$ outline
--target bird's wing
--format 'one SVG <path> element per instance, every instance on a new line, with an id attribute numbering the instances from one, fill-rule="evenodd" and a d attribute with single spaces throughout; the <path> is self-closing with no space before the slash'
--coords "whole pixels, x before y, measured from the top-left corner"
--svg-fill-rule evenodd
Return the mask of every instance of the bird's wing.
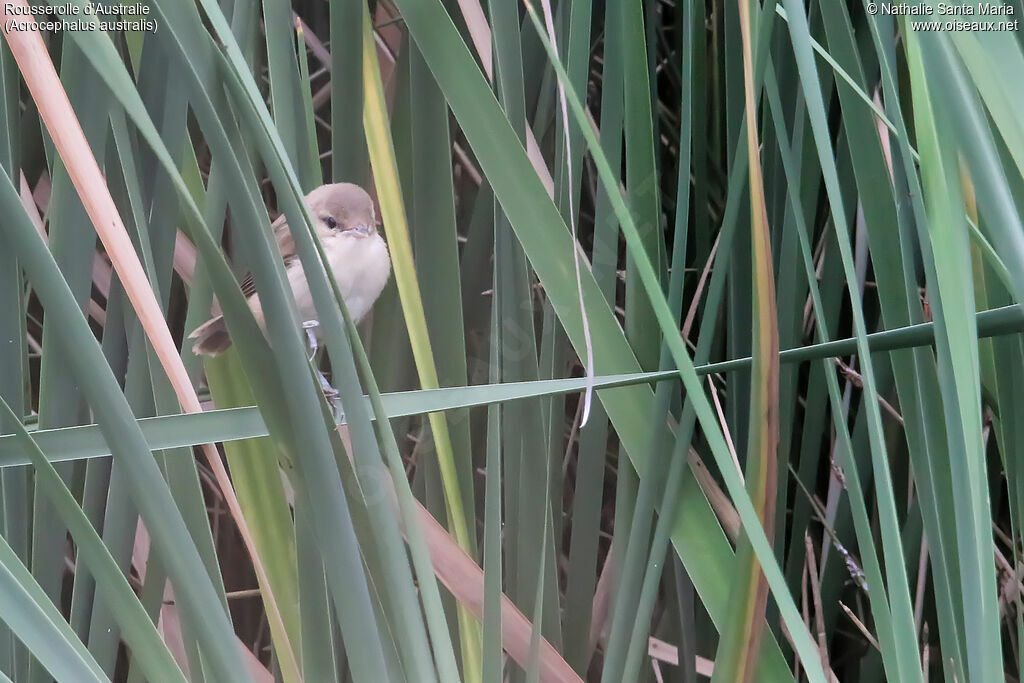
<path id="1" fill-rule="evenodd" d="M 274 237 L 280 253 L 287 260 L 295 255 L 295 244 L 288 225 L 285 214 L 282 213 L 271 225 Z"/>
<path id="2" fill-rule="evenodd" d="M 251 297 L 256 292 L 256 288 L 254 278 L 252 272 L 247 272 L 243 278 L 240 284 L 243 295 L 247 298 Z M 286 269 L 294 262 L 298 259 L 297 255 L 291 254 L 292 255 L 285 256 L 283 260 Z"/>
<path id="3" fill-rule="evenodd" d="M 272 232 L 279 251 L 286 267 L 296 258 L 294 242 L 285 216 L 282 212 L 271 224 Z M 243 295 L 248 298 L 255 294 L 255 283 L 252 273 L 248 271 L 243 278 L 240 284 Z"/>
<path id="4" fill-rule="evenodd" d="M 255 282 L 251 272 L 247 272 L 240 284 L 244 297 L 248 298 L 255 293 Z"/>

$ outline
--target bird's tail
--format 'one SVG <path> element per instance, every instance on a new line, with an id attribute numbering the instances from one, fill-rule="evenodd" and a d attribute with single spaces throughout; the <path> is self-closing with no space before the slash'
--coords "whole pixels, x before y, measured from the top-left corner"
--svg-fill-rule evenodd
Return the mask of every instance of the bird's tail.
<path id="1" fill-rule="evenodd" d="M 188 337 L 196 341 L 192 347 L 193 354 L 215 356 L 225 351 L 232 343 L 222 315 L 218 315 L 197 328 Z"/>

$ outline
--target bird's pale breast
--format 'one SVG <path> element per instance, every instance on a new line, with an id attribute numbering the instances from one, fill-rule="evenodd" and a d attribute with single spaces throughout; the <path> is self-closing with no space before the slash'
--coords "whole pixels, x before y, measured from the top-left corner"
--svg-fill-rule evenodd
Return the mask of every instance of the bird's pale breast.
<path id="1" fill-rule="evenodd" d="M 391 263 L 386 245 L 378 233 L 368 237 L 339 234 L 324 240 L 324 247 L 331 268 L 351 317 L 357 322 L 366 315 L 386 284 L 390 275 Z M 304 320 L 317 318 L 310 293 L 300 266 L 288 274 L 300 313 Z"/>

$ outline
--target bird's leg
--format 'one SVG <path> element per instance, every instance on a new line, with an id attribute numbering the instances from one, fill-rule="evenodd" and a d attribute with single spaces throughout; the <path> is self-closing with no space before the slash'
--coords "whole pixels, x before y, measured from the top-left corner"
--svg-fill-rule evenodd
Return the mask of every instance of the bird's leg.
<path id="1" fill-rule="evenodd" d="M 317 358 L 319 347 L 314 330 L 319 326 L 319 322 L 315 320 L 311 320 L 302 322 L 302 328 L 306 334 L 307 340 L 310 350 L 310 354 L 309 359 L 312 364 L 317 376 L 322 390 L 329 403 L 331 404 L 332 410 L 337 418 L 338 411 L 337 398 L 340 392 L 330 384 L 319 368 L 319 364 Z"/>
<path id="2" fill-rule="evenodd" d="M 309 359 L 312 363 L 316 356 L 319 347 L 314 330 L 319 326 L 319 322 L 315 320 L 311 320 L 302 322 L 302 328 L 306 335 L 310 351 Z"/>

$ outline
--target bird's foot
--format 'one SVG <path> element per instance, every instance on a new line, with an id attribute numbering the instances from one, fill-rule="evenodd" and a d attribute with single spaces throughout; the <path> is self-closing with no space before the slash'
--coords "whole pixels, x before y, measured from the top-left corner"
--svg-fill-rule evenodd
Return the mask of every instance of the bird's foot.
<path id="1" fill-rule="evenodd" d="M 338 396 L 340 392 L 334 388 L 318 368 L 316 372 L 323 393 L 331 408 L 332 415 L 337 423 L 344 416 Z"/>
<path id="2" fill-rule="evenodd" d="M 325 396 L 329 399 L 336 399 L 339 395 L 339 391 L 331 385 L 322 372 L 317 369 L 317 374 L 321 388 Z"/>
<path id="3" fill-rule="evenodd" d="M 311 320 L 307 321 L 304 321 L 301 326 L 306 335 L 310 351 L 309 358 L 311 362 L 315 358 L 318 348 L 318 342 L 314 330 L 319 326 L 319 322 L 316 320 Z"/>
<path id="4" fill-rule="evenodd" d="M 310 351 L 309 359 L 313 366 L 319 381 L 321 389 L 324 395 L 331 407 L 332 413 L 336 420 L 339 420 L 343 414 L 338 399 L 339 395 L 339 391 L 333 387 L 320 370 L 315 361 L 316 355 L 319 347 L 314 330 L 320 325 L 316 319 L 302 322 L 302 328 L 306 335 Z"/>

